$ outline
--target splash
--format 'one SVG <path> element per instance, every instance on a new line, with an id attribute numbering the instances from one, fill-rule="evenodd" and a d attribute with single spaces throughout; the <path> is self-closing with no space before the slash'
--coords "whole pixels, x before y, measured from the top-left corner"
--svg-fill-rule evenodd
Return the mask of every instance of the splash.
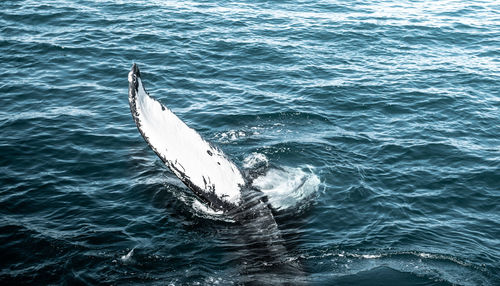
<path id="1" fill-rule="evenodd" d="M 253 153 L 245 158 L 243 163 L 243 167 L 247 169 L 254 168 L 261 165 L 265 165 L 265 167 L 268 167 L 269 165 L 268 159 L 264 154 L 253 152 L 255 153 Z"/>
<path id="2" fill-rule="evenodd" d="M 247 137 L 254 135 L 258 135 L 259 133 L 255 131 L 243 130 L 229 130 L 229 131 L 218 133 L 215 136 L 215 140 L 220 143 L 226 143 L 224 144 L 236 142 L 244 139 Z"/>
<path id="3" fill-rule="evenodd" d="M 223 214 L 223 211 L 221 210 L 217 211 L 210 208 L 203 203 L 196 199 L 195 199 L 192 204 L 192 207 L 195 212 L 205 215 L 214 216 L 219 216 Z"/>
<path id="4" fill-rule="evenodd" d="M 269 160 L 264 154 L 254 152 L 248 156 L 243 161 L 243 168 L 248 169 L 264 168 L 268 171 L 254 179 L 253 184 L 268 196 L 269 202 L 275 210 L 285 210 L 297 207 L 310 199 L 318 192 L 321 182 L 319 178 L 314 172 L 314 168 L 308 165 L 297 167 L 280 166 L 276 167 L 270 167 Z M 185 189 L 183 185 L 176 183 L 179 188 L 169 189 L 172 194 L 191 208 L 194 214 L 200 217 L 215 220 L 228 221 L 223 212 L 212 210 L 196 198 L 188 193 L 180 190 Z"/>
<path id="5" fill-rule="evenodd" d="M 318 190 L 321 183 L 320 179 L 314 172 L 313 167 L 306 165 L 301 167 L 288 167 L 286 166 L 269 168 L 265 174 L 254 179 L 253 185 L 257 187 L 268 196 L 270 202 L 273 208 L 280 210 L 284 210 L 298 206 L 300 203 L 312 197 Z M 261 165 L 269 166 L 268 160 L 265 155 L 258 153 L 253 153 L 248 157 L 244 159 L 244 168 L 250 168 Z"/>
<path id="6" fill-rule="evenodd" d="M 121 261 L 124 262 L 129 262 L 132 257 L 134 253 L 135 248 L 134 248 L 130 250 L 127 254 L 120 257 Z"/>

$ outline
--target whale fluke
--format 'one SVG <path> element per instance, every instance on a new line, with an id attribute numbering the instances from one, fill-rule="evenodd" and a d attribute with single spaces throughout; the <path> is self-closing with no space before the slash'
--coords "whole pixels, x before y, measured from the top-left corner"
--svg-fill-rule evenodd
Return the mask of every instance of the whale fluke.
<path id="1" fill-rule="evenodd" d="M 245 181 L 238 167 L 218 148 L 206 141 L 193 129 L 189 127 L 168 108 L 147 93 L 144 87 L 138 66 L 134 63 L 128 75 L 129 87 L 129 102 L 132 115 L 139 131 L 147 143 L 176 176 L 204 202 L 215 211 L 227 211 L 241 204 L 241 190 L 245 185 Z"/>

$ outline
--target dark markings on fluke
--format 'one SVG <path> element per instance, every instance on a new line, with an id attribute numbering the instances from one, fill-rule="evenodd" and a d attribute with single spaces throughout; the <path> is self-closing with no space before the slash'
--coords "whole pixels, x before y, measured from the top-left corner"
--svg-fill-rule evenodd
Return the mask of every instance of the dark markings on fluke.
<path id="1" fill-rule="evenodd" d="M 260 265 L 250 264 L 243 261 L 244 269 L 243 273 L 249 275 L 245 283 L 251 283 L 256 280 L 258 284 L 275 284 L 290 283 L 290 274 L 293 278 L 293 284 L 300 283 L 303 276 L 302 268 L 296 257 L 291 257 L 284 246 L 284 242 L 277 225 L 267 198 L 262 192 L 251 184 L 255 176 L 246 176 L 243 184 L 239 185 L 240 199 L 237 203 L 226 200 L 228 194 L 216 194 L 216 186 L 211 180 L 209 175 L 202 175 L 204 187 L 202 188 L 192 181 L 189 172 L 180 165 L 177 159 L 173 162 L 168 159 L 166 155 L 161 153 L 150 139 L 151 134 L 147 134 L 141 119 L 141 111 L 139 105 L 140 95 L 150 98 L 161 105 L 162 112 L 173 113 L 156 99 L 149 96 L 144 87 L 138 65 L 134 63 L 129 74 L 129 102 L 132 115 L 139 131 L 147 143 L 177 177 L 205 204 L 215 211 L 222 211 L 224 215 L 236 222 L 238 237 L 234 239 L 241 245 L 247 248 L 243 252 L 248 259 L 260 261 Z M 221 150 L 208 142 L 204 141 L 212 150 L 205 151 L 217 165 L 221 165 L 220 159 L 227 160 L 233 164 Z M 170 150 L 174 148 L 164 146 L 161 150 Z M 273 275 L 261 276 L 266 272 L 272 272 Z M 200 166 L 203 173 L 204 166 Z M 260 276 L 267 281 L 260 280 Z"/>

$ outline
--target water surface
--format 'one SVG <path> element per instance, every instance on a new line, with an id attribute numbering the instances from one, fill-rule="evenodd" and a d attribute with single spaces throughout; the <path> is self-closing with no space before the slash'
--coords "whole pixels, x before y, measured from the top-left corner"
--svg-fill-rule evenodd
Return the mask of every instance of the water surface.
<path id="1" fill-rule="evenodd" d="M 221 147 L 240 166 L 250 168 L 254 162 L 267 162 L 271 169 L 258 183 L 268 194 L 290 258 L 301 264 L 304 271 L 282 279 L 317 285 L 331 284 L 342 285 L 498 285 L 500 281 L 500 59 L 500 4 L 492 1 L 299 1 L 67 1 L 3 1 L 0 5 L 0 248 L 0 281 L 4 284 L 37 284 L 62 283 L 113 284 L 234 285 L 252 280 L 245 273 L 245 263 L 260 263 L 260 256 L 241 256 L 246 247 L 232 240 L 235 224 L 212 217 L 162 164 L 140 136 L 130 114 L 127 98 L 127 74 L 133 62 L 139 63 L 148 90 L 206 138 Z M 262 276 L 273 277 L 273 267 L 261 264 Z"/>

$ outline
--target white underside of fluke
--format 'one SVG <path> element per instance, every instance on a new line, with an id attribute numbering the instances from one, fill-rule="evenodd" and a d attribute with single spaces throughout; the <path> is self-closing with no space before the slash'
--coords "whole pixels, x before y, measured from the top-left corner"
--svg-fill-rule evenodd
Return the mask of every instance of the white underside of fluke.
<path id="1" fill-rule="evenodd" d="M 221 150 L 213 146 L 206 141 L 193 129 L 189 127 L 175 115 L 172 111 L 150 96 L 145 90 L 139 72 L 135 73 L 134 66 L 129 74 L 129 99 L 132 113 L 139 130 L 149 145 L 173 172 L 206 203 L 211 207 L 218 210 L 222 209 L 221 203 L 235 206 L 239 204 L 241 199 L 241 187 L 246 184 L 239 170 L 224 154 Z"/>

